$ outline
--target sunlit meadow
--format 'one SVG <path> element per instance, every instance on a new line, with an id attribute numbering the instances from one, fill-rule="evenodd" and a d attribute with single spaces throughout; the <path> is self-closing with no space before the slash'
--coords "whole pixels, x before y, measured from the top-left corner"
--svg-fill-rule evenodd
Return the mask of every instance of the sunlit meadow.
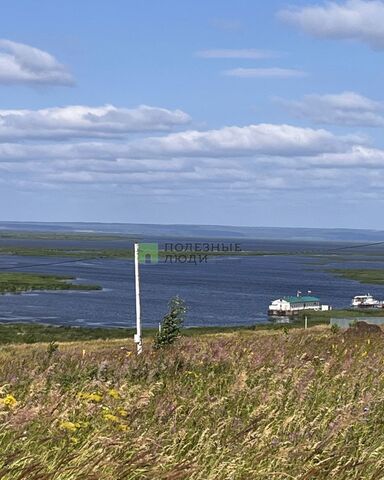
<path id="1" fill-rule="evenodd" d="M 218 480 L 235 479 L 381 479 L 384 475 L 384 337 L 379 334 L 354 335 L 331 331 L 325 327 L 316 327 L 308 331 L 248 332 L 184 338 L 175 346 L 163 351 L 153 351 L 147 342 L 145 354 L 138 358 L 131 350 L 131 341 L 118 340 L 60 344 L 58 348 L 46 344 L 3 346 L 0 351 L 0 478 L 6 480 L 27 479 L 31 480 L 120 479 Z"/>

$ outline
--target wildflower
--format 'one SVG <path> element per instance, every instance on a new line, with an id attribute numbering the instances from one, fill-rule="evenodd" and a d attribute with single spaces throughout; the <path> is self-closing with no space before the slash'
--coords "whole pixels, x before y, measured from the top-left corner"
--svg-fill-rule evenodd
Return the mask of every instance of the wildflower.
<path id="1" fill-rule="evenodd" d="M 120 396 L 119 392 L 115 389 L 109 389 L 108 392 L 109 396 L 110 396 L 115 399 L 119 399 L 120 397 Z"/>
<path id="2" fill-rule="evenodd" d="M 368 352 L 366 351 L 364 351 L 361 356 L 363 357 L 367 356 Z"/>
<path id="3" fill-rule="evenodd" d="M 102 401 L 102 397 L 100 394 L 96 393 L 91 393 L 80 392 L 77 396 L 79 399 L 83 399 L 92 402 L 99 403 Z"/>
<path id="4" fill-rule="evenodd" d="M 120 423 L 119 428 L 121 431 L 125 431 L 125 432 L 130 430 L 131 429 L 127 426 L 129 425 L 121 424 Z"/>
<path id="5" fill-rule="evenodd" d="M 124 418 L 128 416 L 128 412 L 124 409 L 123 410 L 122 408 L 118 410 L 118 414 L 122 417 L 124 417 Z"/>
<path id="6" fill-rule="evenodd" d="M 12 409 L 16 406 L 18 402 L 17 401 L 15 397 L 11 394 L 7 394 L 4 398 L 0 399 L 0 403 L 9 408 Z"/>
<path id="7" fill-rule="evenodd" d="M 63 430 L 65 430 L 69 432 L 75 432 L 80 426 L 80 424 L 71 422 L 69 421 L 64 421 L 60 424 L 59 428 Z"/>
<path id="8" fill-rule="evenodd" d="M 105 413 L 107 414 L 104 414 L 104 419 L 112 422 L 119 422 L 119 420 L 117 416 L 109 413 Z"/>
<path id="9" fill-rule="evenodd" d="M 72 444 L 77 445 L 79 442 L 78 438 L 72 436 L 71 438 L 70 436 L 70 440 Z"/>

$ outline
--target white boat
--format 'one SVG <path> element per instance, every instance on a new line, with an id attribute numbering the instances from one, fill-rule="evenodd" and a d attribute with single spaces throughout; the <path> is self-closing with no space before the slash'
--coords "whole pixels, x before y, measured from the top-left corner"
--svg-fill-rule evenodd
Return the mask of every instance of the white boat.
<path id="1" fill-rule="evenodd" d="M 358 295 L 353 298 L 351 305 L 354 308 L 384 308 L 384 302 L 376 299 L 370 294 L 369 293 L 365 295 Z"/>

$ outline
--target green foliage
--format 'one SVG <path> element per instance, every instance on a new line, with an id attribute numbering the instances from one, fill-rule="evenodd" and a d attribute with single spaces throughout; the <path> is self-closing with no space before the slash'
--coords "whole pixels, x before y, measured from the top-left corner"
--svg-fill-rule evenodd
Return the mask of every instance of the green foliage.
<path id="1" fill-rule="evenodd" d="M 48 358 L 51 358 L 55 352 L 57 352 L 59 348 L 59 344 L 57 342 L 53 341 L 51 341 L 48 345 L 47 350 Z"/>
<path id="2" fill-rule="evenodd" d="M 331 328 L 331 332 L 334 334 L 336 334 L 340 331 L 340 327 L 336 324 L 332 324 Z"/>
<path id="3" fill-rule="evenodd" d="M 169 301 L 169 311 L 162 320 L 160 330 L 155 337 L 154 342 L 154 348 L 159 349 L 171 345 L 179 338 L 184 322 L 185 315 L 187 310 L 185 303 L 182 299 L 177 296 Z"/>

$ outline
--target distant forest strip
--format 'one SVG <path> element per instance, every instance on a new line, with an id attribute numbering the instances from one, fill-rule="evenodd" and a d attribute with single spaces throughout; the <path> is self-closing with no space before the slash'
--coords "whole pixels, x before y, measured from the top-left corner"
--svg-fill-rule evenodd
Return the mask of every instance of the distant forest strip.
<path id="1" fill-rule="evenodd" d="M 62 232 L 64 233 L 56 232 L 31 232 L 1 231 L 0 229 L 0 239 L 29 240 L 81 240 L 85 241 L 89 240 L 102 241 L 108 240 L 113 241 L 139 241 L 137 235 L 125 234 L 118 234 L 82 232 Z"/>
<path id="2" fill-rule="evenodd" d="M 81 248 L 58 248 L 36 247 L 12 246 L 0 246 L 0 255 L 30 256 L 33 257 L 62 257 L 90 259 L 94 258 L 115 259 L 133 259 L 133 248 L 109 248 L 105 249 Z M 226 252 L 224 251 L 208 251 L 168 252 L 170 251 L 159 250 L 159 256 L 162 258 L 170 255 L 175 258 L 176 257 L 199 255 L 218 256 L 254 256 L 277 255 L 289 255 L 288 252 L 251 251 Z"/>
<path id="3" fill-rule="evenodd" d="M 0 273 L 0 294 L 9 293 L 21 293 L 30 291 L 63 290 L 91 291 L 92 290 L 101 290 L 101 286 L 95 285 L 75 284 L 70 281 L 75 279 L 69 276 L 44 275 L 42 274 L 18 273 Z"/>

